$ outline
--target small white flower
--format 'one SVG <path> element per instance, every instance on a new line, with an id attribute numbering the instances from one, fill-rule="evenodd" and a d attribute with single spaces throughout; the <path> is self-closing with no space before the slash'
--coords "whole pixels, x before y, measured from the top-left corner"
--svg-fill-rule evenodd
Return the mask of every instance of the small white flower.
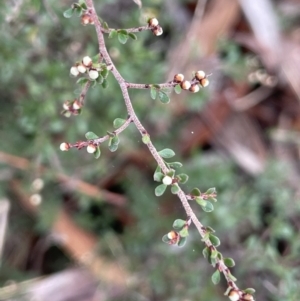
<path id="1" fill-rule="evenodd" d="M 155 36 L 159 36 L 163 34 L 163 30 L 161 26 L 157 25 L 159 26 L 154 27 L 152 30 L 152 31 Z"/>
<path id="2" fill-rule="evenodd" d="M 41 204 L 42 200 L 42 198 L 40 194 L 34 194 L 30 196 L 29 200 L 32 205 L 37 206 Z"/>
<path id="3" fill-rule="evenodd" d="M 74 101 L 72 106 L 74 110 L 79 110 L 81 107 L 81 103 L 77 100 Z"/>
<path id="4" fill-rule="evenodd" d="M 71 67 L 70 71 L 71 75 L 76 76 L 74 77 L 78 76 L 79 72 L 77 67 L 73 66 L 74 67 Z"/>
<path id="5" fill-rule="evenodd" d="M 83 64 L 79 64 L 77 67 L 78 71 L 81 73 L 85 73 L 87 69 L 86 68 Z"/>
<path id="6" fill-rule="evenodd" d="M 70 147 L 68 143 L 63 142 L 63 143 L 60 144 L 60 150 L 63 151 L 68 151 Z"/>
<path id="7" fill-rule="evenodd" d="M 206 75 L 204 71 L 200 70 L 196 72 L 195 75 L 196 79 L 200 81 L 202 79 L 206 77 Z"/>
<path id="8" fill-rule="evenodd" d="M 31 187 L 34 191 L 40 191 L 44 186 L 44 182 L 41 178 L 37 178 L 32 182 Z"/>
<path id="9" fill-rule="evenodd" d="M 87 152 L 90 153 L 95 153 L 96 150 L 96 146 L 92 144 L 89 144 L 87 147 Z"/>
<path id="10" fill-rule="evenodd" d="M 171 185 L 173 180 L 172 179 L 170 176 L 165 176 L 162 181 L 163 183 L 163 184 L 167 185 Z"/>
<path id="11" fill-rule="evenodd" d="M 98 71 L 94 69 L 90 69 L 88 73 L 90 78 L 93 80 L 97 79 L 99 76 L 99 75 Z"/>
<path id="12" fill-rule="evenodd" d="M 158 25 L 159 23 L 157 19 L 155 18 L 151 18 L 148 22 L 148 23 L 150 27 L 154 27 Z"/>
<path id="13" fill-rule="evenodd" d="M 181 88 L 185 90 L 189 90 L 191 86 L 191 83 L 190 82 L 185 80 L 185 82 L 184 80 L 181 84 Z"/>
<path id="14" fill-rule="evenodd" d="M 92 64 L 92 60 L 89 56 L 85 56 L 82 60 L 83 65 L 87 67 L 90 67 Z"/>

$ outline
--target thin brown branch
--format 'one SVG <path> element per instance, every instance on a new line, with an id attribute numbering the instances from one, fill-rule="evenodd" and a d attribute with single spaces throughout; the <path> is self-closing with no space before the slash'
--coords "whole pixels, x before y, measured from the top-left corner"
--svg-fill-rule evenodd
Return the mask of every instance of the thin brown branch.
<path id="1" fill-rule="evenodd" d="M 111 73 L 112 72 L 120 87 L 124 99 L 128 114 L 130 115 L 135 125 L 142 136 L 148 133 L 136 115 L 129 96 L 128 89 L 131 86 L 124 79 L 119 72 L 112 61 L 108 52 L 106 48 L 105 41 L 103 35 L 103 29 L 99 20 L 92 0 L 87 0 L 86 2 L 93 21 L 96 30 L 98 41 L 99 47 L 99 51 L 105 61 L 107 65 L 112 65 Z M 201 223 L 193 211 L 188 201 L 187 196 L 180 187 L 177 195 L 181 201 L 185 211 L 187 215 L 192 221 L 197 229 L 203 240 L 206 246 L 212 251 L 217 250 L 212 244 L 208 237 L 206 229 Z M 159 166 L 164 174 L 168 174 L 169 170 L 164 161 L 150 140 L 146 145 Z M 222 259 L 216 258 L 217 262 L 216 266 L 219 271 L 223 273 L 226 279 L 229 286 L 234 289 L 239 290 L 235 283 L 232 281 L 231 274 L 229 270 Z M 138 87 L 138 84 L 132 84 L 132 87 Z M 140 88 L 149 88 L 142 85 Z"/>

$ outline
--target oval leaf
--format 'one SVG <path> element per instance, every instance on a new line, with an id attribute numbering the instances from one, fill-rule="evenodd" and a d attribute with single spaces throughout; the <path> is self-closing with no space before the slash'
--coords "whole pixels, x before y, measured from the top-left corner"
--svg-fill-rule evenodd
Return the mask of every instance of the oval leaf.
<path id="1" fill-rule="evenodd" d="M 220 282 L 220 274 L 219 270 L 216 270 L 213 274 L 211 278 L 213 283 L 216 285 L 217 284 Z"/>
<path id="2" fill-rule="evenodd" d="M 235 263 L 233 259 L 231 258 L 224 258 L 224 262 L 227 267 L 231 267 L 235 266 Z"/>
<path id="3" fill-rule="evenodd" d="M 201 192 L 198 188 L 194 188 L 191 192 L 190 194 L 194 196 L 201 196 Z"/>
<path id="4" fill-rule="evenodd" d="M 91 140 L 99 138 L 95 133 L 91 132 L 87 132 L 85 135 L 86 139 Z"/>
<path id="5" fill-rule="evenodd" d="M 128 35 L 131 39 L 136 40 L 137 40 L 137 36 L 135 34 L 131 33 L 128 34 Z"/>
<path id="6" fill-rule="evenodd" d="M 188 181 L 189 177 L 188 175 L 184 174 L 180 174 L 176 177 L 179 178 L 179 183 L 184 184 Z"/>
<path id="7" fill-rule="evenodd" d="M 118 39 L 120 43 L 125 44 L 127 42 L 128 38 L 128 34 L 123 32 L 118 32 Z"/>
<path id="8" fill-rule="evenodd" d="M 117 129 L 118 128 L 122 126 L 126 121 L 126 120 L 120 118 L 116 118 L 113 122 L 113 127 Z"/>
<path id="9" fill-rule="evenodd" d="M 176 219 L 173 224 L 174 231 L 175 230 L 179 231 L 186 225 L 186 221 L 181 219 Z"/>
<path id="10" fill-rule="evenodd" d="M 173 194 L 177 194 L 180 190 L 179 186 L 177 185 L 172 185 L 171 189 L 171 193 Z"/>
<path id="11" fill-rule="evenodd" d="M 117 31 L 113 29 L 109 34 L 108 37 L 109 38 L 111 39 L 114 38 L 118 35 Z"/>
<path id="12" fill-rule="evenodd" d="M 163 195 L 163 194 L 165 191 L 167 187 L 167 185 L 163 184 L 160 185 L 155 188 L 155 194 L 156 196 L 160 196 Z"/>
<path id="13" fill-rule="evenodd" d="M 209 233 L 209 238 L 213 246 L 217 247 L 221 244 L 219 238 L 217 236 L 210 234 Z"/>
<path id="14" fill-rule="evenodd" d="M 71 8 L 67 9 L 65 12 L 64 10 L 63 16 L 66 18 L 71 18 L 73 14 L 74 11 L 73 8 Z"/>
<path id="15" fill-rule="evenodd" d="M 183 166 L 182 163 L 178 162 L 170 162 L 172 163 L 168 163 L 168 166 L 171 168 L 176 168 L 174 169 L 179 168 Z"/>
<path id="16" fill-rule="evenodd" d="M 172 150 L 168 148 L 167 148 L 165 149 L 164 149 L 158 152 L 161 157 L 164 158 L 170 158 L 174 156 L 175 156 L 175 152 Z"/>
<path id="17" fill-rule="evenodd" d="M 180 94 L 182 89 L 181 88 L 179 84 L 175 86 L 174 89 L 174 90 L 176 94 Z"/>
<path id="18" fill-rule="evenodd" d="M 153 86 L 151 86 L 150 90 L 150 94 L 152 99 L 155 100 L 157 95 L 157 91 L 155 87 Z"/>
<path id="19" fill-rule="evenodd" d="M 161 182 L 164 177 L 164 174 L 160 172 L 155 172 L 154 175 L 154 181 Z"/>
<path id="20" fill-rule="evenodd" d="M 185 237 L 181 237 L 179 240 L 178 245 L 179 247 L 183 247 L 185 244 L 187 240 L 187 238 Z"/>
<path id="21" fill-rule="evenodd" d="M 99 145 L 96 149 L 95 154 L 94 152 L 94 156 L 97 160 L 100 156 L 101 154 L 101 152 Z"/>
<path id="22" fill-rule="evenodd" d="M 161 102 L 165 104 L 169 103 L 170 102 L 170 98 L 169 97 L 166 93 L 162 91 L 158 91 L 158 97 Z"/>
<path id="23" fill-rule="evenodd" d="M 207 201 L 206 200 L 206 204 L 205 205 L 201 205 L 203 210 L 203 211 L 207 212 L 211 212 L 215 209 L 214 208 L 213 204 Z"/>

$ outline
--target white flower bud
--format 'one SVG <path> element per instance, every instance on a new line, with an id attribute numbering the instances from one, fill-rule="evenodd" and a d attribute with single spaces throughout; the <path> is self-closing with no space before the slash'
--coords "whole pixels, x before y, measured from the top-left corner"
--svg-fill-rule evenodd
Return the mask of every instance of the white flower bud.
<path id="1" fill-rule="evenodd" d="M 32 205 L 37 206 L 41 204 L 42 200 L 42 198 L 40 194 L 34 194 L 30 196 L 29 200 Z"/>
<path id="2" fill-rule="evenodd" d="M 97 147 L 93 144 L 89 144 L 87 147 L 87 152 L 90 153 L 95 153 Z"/>
<path id="3" fill-rule="evenodd" d="M 162 181 L 163 183 L 163 184 L 167 185 L 171 185 L 173 180 L 172 179 L 170 176 L 165 176 Z"/>
<path id="4" fill-rule="evenodd" d="M 64 142 L 60 144 L 60 150 L 63 151 L 68 151 L 70 148 L 69 144 Z"/>
<path id="5" fill-rule="evenodd" d="M 78 76 L 79 72 L 77 67 L 73 66 L 74 67 L 71 67 L 70 71 L 71 75 L 76 76 L 74 77 Z"/>
<path id="6" fill-rule="evenodd" d="M 31 186 L 32 190 L 36 191 L 40 191 L 44 186 L 44 182 L 41 178 L 37 178 L 32 182 Z"/>
<path id="7" fill-rule="evenodd" d="M 94 69 L 90 69 L 88 73 L 89 77 L 93 80 L 97 79 L 99 76 L 99 75 L 98 71 Z"/>
<path id="8" fill-rule="evenodd" d="M 182 82 L 180 86 L 181 86 L 181 88 L 185 90 L 189 90 L 191 86 L 191 83 L 190 82 L 185 80 L 185 81 Z"/>
<path id="9" fill-rule="evenodd" d="M 64 102 L 63 107 L 63 109 L 68 111 L 70 108 L 70 103 L 71 102 L 68 101 Z"/>
<path id="10" fill-rule="evenodd" d="M 74 110 L 78 110 L 82 107 L 81 103 L 77 100 L 74 101 L 72 106 Z"/>
<path id="11" fill-rule="evenodd" d="M 86 68 L 83 64 L 79 64 L 77 67 L 78 71 L 81 73 L 85 73 L 87 69 Z"/>
<path id="12" fill-rule="evenodd" d="M 158 25 L 159 26 L 155 26 L 152 30 L 152 31 L 155 36 L 159 36 L 162 35 L 163 31 L 162 27 Z"/>
<path id="13" fill-rule="evenodd" d="M 178 235 L 175 231 L 170 231 L 167 235 L 167 237 L 171 240 L 175 239 Z"/>
<path id="14" fill-rule="evenodd" d="M 189 90 L 190 91 L 193 93 L 197 93 L 200 89 L 199 85 L 197 84 L 192 84 Z"/>
<path id="15" fill-rule="evenodd" d="M 206 77 L 206 75 L 204 71 L 200 70 L 195 73 L 195 78 L 200 81 L 202 79 Z"/>
<path id="16" fill-rule="evenodd" d="M 83 65 L 87 67 L 90 67 L 92 64 L 92 60 L 89 56 L 85 56 L 82 60 Z"/>
<path id="17" fill-rule="evenodd" d="M 240 298 L 240 293 L 236 290 L 232 289 L 229 293 L 228 296 L 231 301 L 238 301 Z"/>
<path id="18" fill-rule="evenodd" d="M 148 23 L 150 27 L 154 27 L 158 25 L 159 23 L 157 19 L 156 18 L 152 18 L 150 19 L 149 19 Z"/>
<path id="19" fill-rule="evenodd" d="M 207 87 L 209 84 L 209 80 L 206 78 L 204 78 L 200 80 L 200 83 L 202 87 Z"/>
<path id="20" fill-rule="evenodd" d="M 184 79 L 184 75 L 182 74 L 175 74 L 174 77 L 174 82 L 181 83 Z"/>

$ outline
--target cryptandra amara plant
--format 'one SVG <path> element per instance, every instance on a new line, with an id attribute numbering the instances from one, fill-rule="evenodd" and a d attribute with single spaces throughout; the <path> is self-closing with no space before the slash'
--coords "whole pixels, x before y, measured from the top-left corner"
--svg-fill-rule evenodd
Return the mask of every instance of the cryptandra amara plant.
<path id="1" fill-rule="evenodd" d="M 183 74 L 176 74 L 171 81 L 159 84 L 143 84 L 129 83 L 124 79 L 115 66 L 107 50 L 104 37 L 106 33 L 110 39 L 116 37 L 124 45 L 129 38 L 138 39 L 134 33 L 149 30 L 156 36 L 162 35 L 163 30 L 156 18 L 150 18 L 145 26 L 127 29 L 110 29 L 107 24 L 98 17 L 92 0 L 80 1 L 64 12 L 65 18 L 70 18 L 74 12 L 80 16 L 82 25 L 90 24 L 95 27 L 99 46 L 99 54 L 93 59 L 87 56 L 73 66 L 69 72 L 74 76 L 83 75 L 78 81 L 84 87 L 78 99 L 65 102 L 63 106 L 63 112 L 64 116 L 78 115 L 83 107 L 88 89 L 93 85 L 100 84 L 103 88 L 107 87 L 107 76 L 110 71 L 119 84 L 126 107 L 128 116 L 126 120 L 118 118 L 114 120 L 115 130 L 102 137 L 98 137 L 95 133 L 91 132 L 86 133 L 86 140 L 77 142 L 73 144 L 65 142 L 60 145 L 61 151 L 67 151 L 71 148 L 81 149 L 86 148 L 88 153 L 93 153 L 96 158 L 101 157 L 100 145 L 107 140 L 110 151 L 116 151 L 119 143 L 118 135 L 124 131 L 132 122 L 141 134 L 143 143 L 147 146 L 158 166 L 154 174 L 154 180 L 161 183 L 155 190 L 155 196 L 161 196 L 169 185 L 173 194 L 177 195 L 182 204 L 187 216 L 186 220 L 176 219 L 173 224 L 173 230 L 163 237 L 164 242 L 172 245 L 183 246 L 187 238 L 189 228 L 193 222 L 205 245 L 203 255 L 215 269 L 211 279 L 215 285 L 220 281 L 220 273 L 223 273 L 229 287 L 225 293 L 232 301 L 253 301 L 254 289 L 250 288 L 243 290 L 239 289 L 235 282 L 236 278 L 231 274 L 229 267 L 235 266 L 234 260 L 230 258 L 224 258 L 217 248 L 220 244 L 219 238 L 212 233 L 216 232 L 210 227 L 203 226 L 194 213 L 189 203 L 190 201 L 198 203 L 204 211 L 210 212 L 214 209 L 211 201 L 216 201 L 216 191 L 213 187 L 203 193 L 198 188 L 194 188 L 190 193 L 185 193 L 178 184 L 184 184 L 189 179 L 186 174 L 177 174 L 177 169 L 183 165 L 179 162 L 168 162 L 164 160 L 175 156 L 174 151 L 169 148 L 157 151 L 151 140 L 150 136 L 137 116 L 133 107 L 129 94 L 128 89 L 149 89 L 152 99 L 158 98 L 163 103 L 168 103 L 170 100 L 167 92 L 173 88 L 177 94 L 184 90 L 195 93 L 210 84 L 204 71 L 197 71 L 191 80 L 185 80 Z"/>

